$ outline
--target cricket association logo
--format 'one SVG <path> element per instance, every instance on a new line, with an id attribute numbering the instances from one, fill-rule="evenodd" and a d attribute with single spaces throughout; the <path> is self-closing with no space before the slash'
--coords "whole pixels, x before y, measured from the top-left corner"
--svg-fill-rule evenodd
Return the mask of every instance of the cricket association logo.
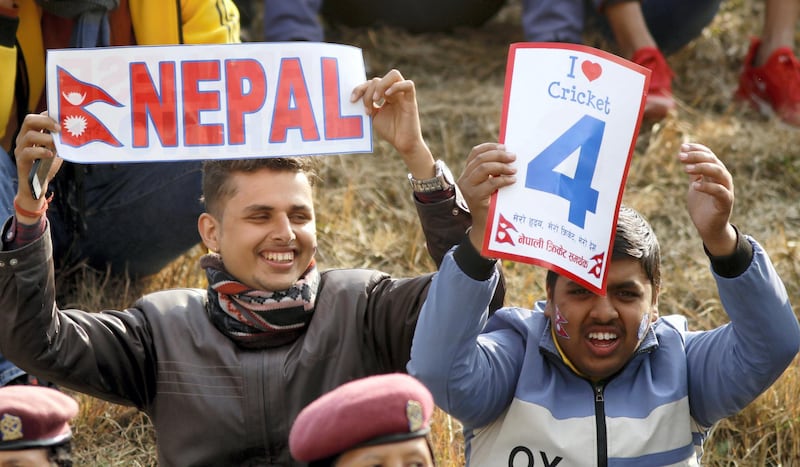
<path id="1" fill-rule="evenodd" d="M 102 142 L 119 148 L 122 144 L 95 115 L 85 108 L 91 104 L 99 102 L 118 107 L 123 106 L 105 91 L 97 86 L 79 80 L 59 66 L 57 72 L 58 80 L 59 102 L 58 117 L 62 129 L 60 136 L 62 143 L 74 147 L 80 147 L 92 142 Z"/>

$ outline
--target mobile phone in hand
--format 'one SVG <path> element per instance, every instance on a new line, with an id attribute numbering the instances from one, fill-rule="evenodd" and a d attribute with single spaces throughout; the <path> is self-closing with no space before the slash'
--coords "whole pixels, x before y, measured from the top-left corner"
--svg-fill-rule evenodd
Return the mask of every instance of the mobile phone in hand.
<path id="1" fill-rule="evenodd" d="M 53 162 L 55 158 L 49 158 L 45 159 L 35 159 L 29 175 L 29 183 L 33 199 L 37 200 L 40 199 L 43 194 L 42 189 L 47 180 L 48 175 Z"/>

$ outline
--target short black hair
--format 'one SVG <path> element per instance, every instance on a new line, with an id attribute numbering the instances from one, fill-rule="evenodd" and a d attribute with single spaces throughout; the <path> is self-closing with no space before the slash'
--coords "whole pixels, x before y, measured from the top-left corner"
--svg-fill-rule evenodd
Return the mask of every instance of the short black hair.
<path id="1" fill-rule="evenodd" d="M 316 161 L 311 157 L 277 157 L 275 158 L 231 159 L 208 160 L 203 162 L 202 200 L 205 204 L 208 212 L 215 215 L 220 215 L 221 204 L 226 199 L 234 194 L 234 187 L 228 183 L 232 174 L 238 172 L 253 172 L 264 169 L 276 171 L 285 171 L 306 174 L 312 187 L 317 179 Z"/>
<path id="2" fill-rule="evenodd" d="M 640 213 L 633 209 L 624 205 L 620 207 L 616 228 L 611 259 L 632 258 L 638 260 L 655 291 L 660 289 L 661 282 L 660 259 L 660 248 L 657 237 L 650 224 Z M 558 274 L 548 269 L 546 280 L 546 286 L 550 294 L 554 290 Z"/>

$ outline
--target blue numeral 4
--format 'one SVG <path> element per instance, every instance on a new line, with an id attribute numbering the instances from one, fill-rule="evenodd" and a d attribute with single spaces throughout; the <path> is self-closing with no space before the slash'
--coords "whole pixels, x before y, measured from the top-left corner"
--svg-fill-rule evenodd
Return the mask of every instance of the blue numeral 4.
<path id="1" fill-rule="evenodd" d="M 587 212 L 595 213 L 599 192 L 591 187 L 606 122 L 585 114 L 580 120 L 567 130 L 528 163 L 525 187 L 553 194 L 570 202 L 568 221 L 580 228 L 584 228 Z M 578 164 L 573 178 L 553 170 L 561 163 L 579 148 Z"/>

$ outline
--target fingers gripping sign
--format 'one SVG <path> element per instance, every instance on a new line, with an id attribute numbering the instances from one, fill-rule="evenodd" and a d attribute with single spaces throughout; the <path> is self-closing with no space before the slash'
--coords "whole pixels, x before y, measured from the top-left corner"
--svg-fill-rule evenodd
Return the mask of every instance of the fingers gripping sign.
<path id="1" fill-rule="evenodd" d="M 468 156 L 465 168 L 457 183 L 472 215 L 474 228 L 470 230 L 470 241 L 479 252 L 484 242 L 484 227 L 488 220 L 488 212 L 491 198 L 498 189 L 515 184 L 517 169 L 511 165 L 516 159 L 515 155 L 507 151 L 504 145 L 496 143 L 483 143 L 473 148 Z"/>
<path id="2" fill-rule="evenodd" d="M 62 161 L 56 154 L 53 138 L 53 134 L 61 130 L 56 122 L 44 112 L 40 114 L 30 114 L 25 117 L 16 140 L 15 156 L 19 182 L 15 202 L 15 208 L 18 219 L 22 222 L 29 223 L 37 221 L 44 213 L 47 207 L 47 200 L 41 195 L 46 192 L 49 181 L 54 177 L 60 167 Z"/>
<path id="3" fill-rule="evenodd" d="M 373 129 L 378 135 L 397 148 L 402 153 L 411 151 L 422 139 L 421 129 L 418 114 L 415 85 L 413 81 L 405 79 L 399 71 L 392 70 L 382 77 L 373 79 L 364 83 L 356 88 L 351 95 L 351 102 L 362 101 L 365 111 L 372 119 Z"/>
<path id="4" fill-rule="evenodd" d="M 434 159 L 422 135 L 414 82 L 404 78 L 398 70 L 391 70 L 385 76 L 373 78 L 355 87 L 351 95 L 351 102 L 362 101 L 365 113 L 371 117 L 374 132 L 393 146 L 401 155 L 411 174 L 418 179 L 428 179 L 434 176 Z"/>

